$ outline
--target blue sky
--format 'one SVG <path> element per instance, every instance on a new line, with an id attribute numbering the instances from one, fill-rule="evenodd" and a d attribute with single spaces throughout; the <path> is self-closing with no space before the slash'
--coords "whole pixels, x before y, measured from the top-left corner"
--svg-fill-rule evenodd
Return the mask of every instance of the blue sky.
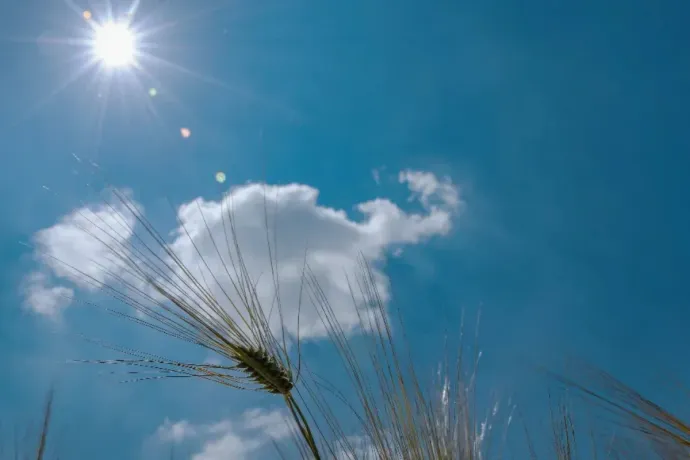
<path id="1" fill-rule="evenodd" d="M 5 198 L 0 223 L 0 358 L 6 365 L 0 381 L 0 417 L 22 423 L 38 415 L 45 392 L 53 381 L 59 390 L 55 445 L 65 458 L 152 458 L 158 427 L 184 420 L 195 426 L 196 442 L 203 445 L 217 424 L 232 419 L 241 430 L 259 429 L 242 425 L 243 411 L 273 406 L 264 397 L 248 398 L 198 382 L 117 385 L 117 377 L 96 375 L 98 369 L 62 365 L 66 359 L 101 356 L 105 351 L 79 340 L 78 333 L 152 350 L 187 353 L 175 345 L 78 304 L 66 306 L 56 320 L 26 307 L 25 286 L 32 273 L 43 273 L 51 284 L 81 291 L 37 260 L 31 248 L 22 245 L 85 203 L 102 203 L 105 184 L 130 189 L 151 220 L 165 232 L 175 228 L 175 216 L 166 199 L 178 206 L 199 197 L 216 202 L 229 187 L 263 180 L 270 184 L 301 184 L 319 192 L 317 205 L 300 195 L 280 209 L 298 236 L 311 235 L 290 212 L 342 209 L 348 222 L 368 222 L 358 205 L 380 197 L 409 215 L 431 216 L 433 207 L 449 220 L 412 231 L 405 220 L 389 223 L 383 238 L 361 229 L 354 241 L 387 260 L 381 271 L 390 281 L 391 303 L 405 314 L 411 339 L 424 356 L 440 356 L 439 335 L 458 324 L 462 309 L 472 315 L 481 307 L 482 372 L 487 386 L 537 402 L 528 362 L 549 362 L 571 352 L 589 359 L 667 403 L 667 384 L 649 373 L 668 373 L 688 382 L 690 375 L 675 363 L 686 341 L 690 219 L 685 181 L 690 169 L 688 119 L 690 68 L 686 22 L 690 8 L 681 1 L 580 2 L 336 1 L 142 1 L 134 21 L 148 46 L 139 71 L 107 71 L 96 67 L 64 85 L 90 57 L 88 47 L 57 43 L 58 39 L 91 37 L 80 12 L 90 8 L 97 22 L 105 18 L 105 2 L 75 3 L 28 0 L 5 4 L 0 22 L 0 132 L 3 143 L 0 191 Z M 400 183 L 399 171 L 425 171 L 459 191 L 459 203 L 444 202 L 436 187 L 433 206 L 411 196 L 412 181 Z M 344 252 L 336 230 L 322 244 Z M 213 181 L 217 170 L 228 175 L 225 185 Z M 113 11 L 123 13 L 129 5 L 115 2 Z M 394 237 L 404 227 L 415 238 Z M 179 136 L 182 126 L 192 130 L 188 140 Z"/>

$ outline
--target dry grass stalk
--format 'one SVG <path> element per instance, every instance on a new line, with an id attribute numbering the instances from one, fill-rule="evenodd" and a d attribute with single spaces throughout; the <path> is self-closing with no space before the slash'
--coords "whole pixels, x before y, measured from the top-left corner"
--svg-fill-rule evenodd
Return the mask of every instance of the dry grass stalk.
<path id="1" fill-rule="evenodd" d="M 53 390 L 50 390 L 44 411 L 43 422 L 42 420 L 41 430 L 39 438 L 39 442 L 37 447 L 36 460 L 41 460 L 45 457 L 48 436 L 50 424 L 52 416 L 52 408 L 53 404 L 54 394 Z"/>
<path id="2" fill-rule="evenodd" d="M 133 202 L 124 193 L 114 190 L 114 195 L 122 205 L 124 212 L 108 205 L 118 218 L 121 229 L 105 221 L 96 214 L 81 213 L 91 228 L 82 227 L 83 231 L 103 245 L 122 269 L 116 272 L 101 265 L 110 280 L 105 282 L 79 268 L 61 262 L 92 286 L 99 288 L 136 311 L 135 315 L 115 310 L 109 312 L 174 338 L 200 346 L 229 361 L 228 365 L 182 362 L 123 347 L 103 345 L 127 355 L 132 359 L 87 361 L 104 364 L 123 365 L 154 371 L 154 376 L 137 378 L 133 381 L 168 378 L 201 378 L 235 388 L 259 391 L 282 396 L 304 441 L 314 458 L 321 458 L 307 418 L 294 395 L 300 368 L 298 336 L 296 361 L 289 355 L 280 302 L 277 298 L 277 308 L 282 330 L 276 335 L 269 325 L 270 318 L 260 301 L 255 282 L 250 276 L 240 250 L 232 211 L 228 208 L 223 217 L 224 244 L 215 240 L 207 224 L 208 237 L 223 265 L 220 271 L 211 269 L 186 229 L 182 226 L 196 252 L 202 268 L 195 274 L 170 247 L 149 221 L 143 217 Z M 132 235 L 127 244 L 118 237 L 123 230 Z M 133 218 L 135 223 L 145 231 L 139 232 L 129 223 Z M 271 269 L 275 279 L 275 269 L 271 255 Z M 205 277 L 204 268 L 211 280 Z"/>
<path id="3" fill-rule="evenodd" d="M 44 408 L 43 415 L 35 447 L 30 450 L 34 450 L 34 454 L 22 453 L 21 442 L 15 428 L 12 441 L 12 445 L 10 446 L 0 440 L 0 459 L 14 460 L 25 459 L 27 460 L 32 458 L 38 460 L 44 460 L 47 456 L 48 437 L 52 418 L 54 394 L 52 388 L 48 394 Z M 29 439 L 34 436 L 27 432 L 27 437 L 26 442 L 34 443 Z"/>
<path id="4" fill-rule="evenodd" d="M 470 460 L 484 458 L 494 429 L 489 418 L 480 423 L 474 417 L 474 370 L 468 377 L 463 373 L 464 357 L 459 353 L 454 376 L 444 375 L 435 395 L 424 391 L 408 356 L 404 359 L 394 345 L 393 329 L 369 266 L 363 259 L 356 286 L 351 286 L 352 297 L 374 307 L 376 314 L 359 317 L 361 329 L 367 331 L 368 353 L 364 363 L 353 351 L 334 311 L 314 275 L 306 268 L 305 279 L 310 297 L 345 365 L 357 395 L 357 404 L 346 403 L 356 412 L 370 448 L 363 450 L 352 444 L 322 395 L 329 386 L 304 369 L 311 378 L 305 380 L 302 391 L 295 388 L 301 367 L 298 341 L 296 365 L 288 354 L 284 327 L 281 338 L 276 338 L 241 254 L 232 214 L 228 209 L 224 223 L 227 255 L 222 256 L 220 246 L 207 227 L 209 237 L 223 265 L 219 273 L 211 270 L 196 246 L 196 254 L 218 290 L 208 288 L 207 278 L 199 279 L 169 247 L 149 222 L 141 215 L 128 197 L 115 190 L 114 194 L 145 231 L 144 236 L 136 233 L 121 212 L 112 207 L 137 244 L 124 245 L 116 238 L 108 239 L 101 235 L 117 235 L 117 229 L 105 222 L 84 216 L 93 228 L 82 229 L 107 247 L 125 269 L 126 277 L 116 273 L 108 273 L 118 284 L 103 283 L 75 267 L 70 267 L 85 279 L 136 310 L 139 314 L 113 313 L 172 337 L 204 347 L 231 362 L 230 366 L 186 363 L 119 347 L 110 347 L 130 355 L 133 359 L 105 360 L 96 362 L 147 368 L 158 373 L 142 380 L 177 377 L 202 378 L 236 388 L 246 388 L 281 395 L 292 416 L 300 454 L 305 458 L 322 458 L 322 451 L 332 457 L 365 458 L 372 454 L 381 460 L 464 459 Z M 324 428 L 317 425 L 318 441 L 308 422 L 316 418 L 323 420 Z M 225 292 L 221 276 L 233 287 L 233 293 Z M 327 430 L 338 439 L 338 446 L 328 441 Z M 367 381 L 366 366 L 373 369 L 373 382 Z M 476 367 L 480 355 L 476 351 L 472 364 Z M 219 290 L 223 297 L 223 306 L 217 296 Z M 152 238 L 154 245 L 147 243 L 145 237 Z M 301 406 L 308 403 L 306 415 Z M 449 371 L 451 366 L 444 365 L 443 371 Z"/>
<path id="5" fill-rule="evenodd" d="M 356 394 L 356 402 L 351 402 L 301 362 L 299 340 L 295 360 L 288 353 L 285 328 L 276 337 L 242 257 L 231 210 L 224 217 L 225 255 L 207 225 L 208 237 L 223 264 L 219 271 L 211 269 L 195 245 L 196 254 L 211 280 L 194 274 L 173 251 L 127 196 L 115 190 L 115 195 L 144 231 L 138 234 L 123 213 L 111 206 L 134 243 L 120 243 L 121 239 L 104 237 L 122 231 L 94 216 L 82 215 L 92 227 L 82 229 L 106 247 L 125 270 L 107 273 L 112 282 L 102 282 L 77 267 L 68 266 L 88 282 L 133 308 L 136 316 L 118 310 L 112 313 L 177 339 L 198 345 L 228 360 L 230 365 L 186 363 L 120 347 L 110 347 L 132 358 L 96 361 L 103 364 L 125 365 L 154 371 L 156 375 L 135 380 L 170 378 L 201 378 L 235 388 L 261 391 L 282 396 L 292 417 L 298 452 L 303 458 L 331 458 L 397 460 L 478 460 L 490 457 L 492 440 L 498 430 L 494 425 L 498 409 L 497 405 L 482 421 L 476 417 L 475 389 L 476 371 L 480 356 L 476 348 L 469 361 L 473 369 L 465 373 L 466 360 L 461 348 L 454 364 L 443 363 L 435 391 L 425 390 L 417 375 L 408 350 L 400 350 L 395 344 L 394 333 L 371 266 L 362 258 L 356 282 L 349 287 L 356 304 L 374 308 L 374 314 L 357 312 L 368 345 L 365 359 L 355 353 L 317 279 L 306 265 L 304 276 L 308 294 L 341 358 Z M 334 395 L 355 413 L 360 423 L 364 445 L 350 438 L 325 397 L 326 393 Z M 222 278 L 233 288 L 226 292 Z M 279 298 L 276 307 L 283 323 Z M 510 423 L 512 411 L 505 421 L 505 429 Z M 215 291 L 208 286 L 209 281 L 215 285 Z M 401 322 L 400 329 L 404 339 L 404 328 Z"/>
<path id="6" fill-rule="evenodd" d="M 396 345 L 393 328 L 384 304 L 378 292 L 375 276 L 369 264 L 362 257 L 360 265 L 361 270 L 351 288 L 352 296 L 358 304 L 373 307 L 375 313 L 363 315 L 358 311 L 361 330 L 367 331 L 366 356 L 360 357 L 355 353 L 329 302 L 312 273 L 307 270 L 307 282 L 311 301 L 318 306 L 318 310 L 346 370 L 357 398 L 357 402 L 343 401 L 356 414 L 363 435 L 353 439 L 347 435 L 325 400 L 317 397 L 320 402 L 319 406 L 333 437 L 337 439 L 337 447 L 329 446 L 328 450 L 334 457 L 355 460 L 373 458 L 383 460 L 470 460 L 488 458 L 496 427 L 493 426 L 498 410 L 497 405 L 483 421 L 476 420 L 474 400 L 476 373 L 480 355 L 475 346 L 471 372 L 465 372 L 464 357 L 461 349 L 453 366 L 446 361 L 441 367 L 435 391 L 427 391 L 418 377 L 409 351 Z M 344 399 L 332 386 L 316 379 L 314 386 L 334 393 Z M 400 322 L 400 331 L 405 344 L 404 325 Z M 510 422 L 511 413 L 506 420 L 506 429 Z M 312 391 L 313 395 L 319 396 L 319 391 Z"/>
<path id="7" fill-rule="evenodd" d="M 554 451 L 558 460 L 574 460 L 578 458 L 577 453 L 576 431 L 573 416 L 565 400 L 560 398 L 558 402 L 553 402 L 551 395 L 549 395 L 550 405 L 550 420 L 552 431 L 552 436 Z"/>
<path id="8" fill-rule="evenodd" d="M 61 262 L 91 285 L 102 289 L 114 298 L 134 308 L 136 315 L 112 310 L 114 314 L 174 338 L 203 347 L 231 362 L 227 365 L 182 362 L 120 347 L 110 347 L 131 357 L 126 359 L 94 361 L 98 363 L 124 365 L 155 371 L 156 376 L 136 379 L 201 378 L 235 388 L 255 390 L 282 396 L 292 416 L 298 451 L 303 458 L 323 458 L 323 451 L 333 458 L 397 460 L 477 460 L 489 457 L 496 409 L 481 422 L 476 417 L 474 395 L 479 352 L 472 355 L 470 375 L 463 372 L 465 360 L 461 349 L 454 366 L 443 365 L 436 392 L 425 391 L 407 354 L 395 347 L 393 329 L 370 266 L 362 258 L 361 271 L 351 291 L 355 302 L 375 307 L 375 314 L 359 315 L 360 329 L 367 331 L 368 346 L 365 360 L 357 356 L 316 278 L 307 268 L 305 278 L 309 293 L 349 375 L 358 401 L 351 402 L 304 366 L 306 378 L 302 393 L 297 387 L 302 366 L 298 336 L 296 358 L 288 353 L 285 327 L 275 334 L 244 262 L 238 242 L 232 211 L 228 210 L 223 221 L 225 255 L 206 225 L 213 247 L 222 262 L 221 270 L 212 271 L 195 245 L 196 255 L 212 279 L 196 276 L 173 251 L 127 196 L 116 190 L 114 194 L 145 232 L 137 233 L 122 212 L 109 205 L 121 224 L 119 229 L 95 215 L 81 215 L 92 226 L 81 230 L 104 245 L 125 270 L 117 273 L 102 267 L 113 283 L 104 282 L 78 268 Z M 604 372 L 589 370 L 587 378 L 577 380 L 556 376 L 561 383 L 576 389 L 618 417 L 621 424 L 648 439 L 659 458 L 690 458 L 690 425 Z M 558 460 L 573 460 L 576 456 L 576 433 L 571 413 L 561 401 L 551 413 L 553 443 Z M 358 418 L 363 434 L 357 441 L 349 437 L 324 397 L 325 391 L 337 396 Z M 52 393 L 46 406 L 36 458 L 44 459 L 52 409 Z M 317 426 L 318 441 L 310 426 L 315 414 L 325 422 L 324 430 Z M 124 243 L 118 237 L 123 229 L 133 234 L 134 244 Z M 588 380 L 601 386 L 599 391 L 580 382 Z M 222 277 L 233 287 L 229 293 L 223 286 Z M 277 285 L 276 268 L 271 261 L 271 271 Z M 277 310 L 282 322 L 280 299 L 277 295 Z M 512 411 L 506 418 L 506 429 L 512 419 Z M 313 410 L 306 406 L 306 415 L 301 406 L 311 402 Z M 218 289 L 214 292 L 207 283 L 211 281 Z"/>
<path id="9" fill-rule="evenodd" d="M 660 406 L 606 372 L 583 363 L 577 363 L 576 367 L 578 378 L 573 378 L 551 373 L 558 382 L 577 391 L 587 399 L 613 417 L 616 424 L 628 430 L 639 439 L 647 440 L 651 450 L 658 458 L 667 459 L 685 459 L 690 458 L 690 425 L 668 410 Z"/>

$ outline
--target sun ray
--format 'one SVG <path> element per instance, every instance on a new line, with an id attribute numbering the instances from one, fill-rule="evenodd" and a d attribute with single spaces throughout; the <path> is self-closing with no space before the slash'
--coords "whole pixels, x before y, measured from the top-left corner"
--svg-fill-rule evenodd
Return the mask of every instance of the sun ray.
<path id="1" fill-rule="evenodd" d="M 18 37 L 11 37 L 7 39 L 13 43 L 30 44 L 35 44 L 62 45 L 84 47 L 88 46 L 92 41 L 84 38 L 64 37 L 24 37 L 20 36 Z"/>
<path id="2" fill-rule="evenodd" d="M 92 59 L 85 62 L 80 66 L 46 96 L 34 104 L 16 121 L 10 124 L 10 127 L 15 127 L 28 120 L 41 109 L 64 90 L 83 76 L 91 69 L 97 66 L 97 60 Z"/>
<path id="3" fill-rule="evenodd" d="M 93 161 L 100 162 L 100 150 L 102 138 L 104 122 L 110 97 L 110 93 L 112 85 L 112 75 L 106 74 L 105 77 L 105 81 L 103 82 L 105 94 L 103 96 L 98 116 L 95 147 L 94 150 L 94 154 L 92 155 Z"/>
<path id="4" fill-rule="evenodd" d="M 140 0 L 131 0 L 115 6 L 111 0 L 100 2 L 100 8 L 86 10 L 72 0 L 63 0 L 76 18 L 71 37 L 47 35 L 38 39 L 29 40 L 22 37 L 16 40 L 49 45 L 66 45 L 79 50 L 65 61 L 71 68 L 65 80 L 33 106 L 17 123 L 24 123 L 48 103 L 86 74 L 93 72 L 87 84 L 78 88 L 82 94 L 92 96 L 97 108 L 95 132 L 91 134 L 91 147 L 99 151 L 107 112 L 122 92 L 128 96 L 121 101 L 138 103 L 159 124 L 167 130 L 180 130 L 180 125 L 193 127 L 194 111 L 170 88 L 164 89 L 166 85 L 157 78 L 171 70 L 189 78 L 219 89 L 218 93 L 249 101 L 289 115 L 294 115 L 293 111 L 277 101 L 264 97 L 242 82 L 224 80 L 206 74 L 203 69 L 188 67 L 162 57 L 166 50 L 177 49 L 174 43 L 165 44 L 165 31 L 179 27 L 186 23 L 204 20 L 215 13 L 228 7 L 226 2 L 194 9 L 179 19 L 167 22 L 160 17 L 156 18 L 151 12 L 163 8 L 162 3 L 145 10 L 140 9 Z M 177 126 L 169 126 L 160 110 L 160 103 L 150 94 L 150 88 L 156 88 L 156 94 L 164 95 L 165 104 L 172 102 L 184 111 L 186 119 Z M 80 61 L 75 67 L 71 62 L 74 58 Z M 132 101 L 132 96 L 144 99 Z"/>
<path id="5" fill-rule="evenodd" d="M 210 6 L 204 9 L 198 10 L 182 19 L 178 19 L 173 21 L 169 21 L 154 27 L 149 27 L 142 31 L 141 36 L 144 38 L 157 34 L 171 28 L 178 27 L 182 25 L 201 18 L 207 15 L 229 8 L 228 5 L 222 4 L 223 5 Z"/>
<path id="6" fill-rule="evenodd" d="M 152 102 L 150 93 L 151 89 L 148 90 L 145 87 L 136 74 L 133 74 L 133 81 L 137 91 L 137 94 L 142 94 L 146 93 L 150 95 L 145 101 L 146 108 L 154 115 L 154 119 L 159 120 L 159 126 L 160 124 L 160 116 L 158 112 L 154 103 Z M 146 76 L 149 80 L 154 81 L 155 87 L 153 87 L 157 95 L 158 90 L 154 88 L 161 88 L 161 82 L 151 75 L 142 67 L 137 63 L 135 63 L 135 69 L 139 72 Z"/>
<path id="7" fill-rule="evenodd" d="M 152 55 L 147 53 L 141 52 L 141 59 L 148 59 L 158 64 L 161 64 L 203 82 L 228 91 L 233 94 L 254 102 L 258 103 L 277 112 L 279 112 L 287 116 L 294 116 L 298 115 L 294 110 L 286 106 L 279 101 L 267 98 L 246 87 L 242 87 L 236 84 L 232 85 L 217 78 L 196 72 L 186 67 Z"/>

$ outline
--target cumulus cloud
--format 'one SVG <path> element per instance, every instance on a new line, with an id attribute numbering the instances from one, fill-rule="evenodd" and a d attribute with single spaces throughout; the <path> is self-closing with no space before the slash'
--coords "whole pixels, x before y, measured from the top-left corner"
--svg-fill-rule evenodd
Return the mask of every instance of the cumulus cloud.
<path id="1" fill-rule="evenodd" d="M 345 330 L 354 330 L 359 322 L 346 276 L 357 272 L 359 254 L 373 262 L 375 281 L 384 302 L 390 298 L 388 282 L 381 262 L 404 246 L 418 244 L 432 237 L 447 235 L 461 203 L 458 191 L 449 179 L 439 180 L 432 174 L 419 171 L 405 171 L 400 174 L 400 182 L 405 184 L 423 206 L 423 212 L 408 212 L 387 198 L 379 198 L 354 205 L 359 217 L 351 217 L 344 211 L 318 203 L 319 192 L 316 188 L 302 184 L 272 185 L 251 183 L 234 188 L 220 200 L 195 199 L 180 206 L 177 213 L 179 226 L 168 233 L 171 237 L 168 247 L 193 275 L 220 299 L 234 290 L 226 268 L 236 255 L 228 235 L 231 226 L 237 237 L 242 256 L 264 308 L 274 309 L 276 298 L 280 299 L 285 328 L 292 334 L 304 337 L 320 337 L 326 332 L 315 310 L 300 304 L 303 271 L 305 259 Z M 112 247 L 136 254 L 135 216 L 116 200 L 79 209 L 64 217 L 55 225 L 36 233 L 37 257 L 55 278 L 70 282 L 80 288 L 92 289 L 100 283 L 121 282 L 130 274 L 112 254 Z M 281 322 L 277 314 L 272 316 L 272 326 L 279 327 Z M 135 279 L 127 282 L 141 290 L 141 283 Z M 181 273 L 170 263 L 166 270 Z"/>
<path id="2" fill-rule="evenodd" d="M 255 458 L 248 456 L 268 444 L 286 439 L 291 437 L 290 422 L 284 412 L 277 410 L 252 409 L 246 412 L 236 420 L 222 420 L 216 423 L 195 425 L 185 420 L 174 422 L 166 419 L 162 425 L 157 429 L 155 437 L 159 442 L 180 444 L 185 443 L 192 443 L 198 446 L 197 452 L 191 456 L 192 460 L 224 460 L 230 458 L 241 460 L 247 458 Z"/>
<path id="3" fill-rule="evenodd" d="M 341 325 L 346 330 L 354 328 L 359 324 L 358 314 L 352 309 L 352 297 L 345 275 L 357 272 L 359 254 L 372 261 L 382 260 L 391 245 L 416 244 L 432 236 L 448 234 L 452 225 L 452 213 L 443 209 L 433 209 L 423 214 L 407 213 L 388 199 L 378 199 L 358 204 L 355 208 L 365 217 L 358 221 L 350 219 L 344 211 L 318 205 L 318 192 L 315 188 L 299 184 L 276 186 L 251 184 L 238 188 L 221 201 L 210 201 L 199 198 L 179 208 L 178 219 L 181 225 L 170 247 L 187 267 L 194 267 L 196 278 L 210 280 L 213 273 L 224 273 L 224 265 L 229 265 L 232 252 L 227 250 L 225 234 L 228 226 L 228 209 L 232 211 L 235 232 L 249 273 L 258 281 L 256 290 L 265 307 L 274 301 L 277 287 L 283 310 L 283 322 L 290 333 L 307 337 L 323 336 L 326 332 L 316 312 L 307 305 L 298 306 L 302 287 L 302 272 L 306 257 L 309 267 L 335 310 Z M 388 281 L 381 269 L 376 269 L 375 274 L 379 291 L 384 301 L 389 298 Z M 228 279 L 217 277 L 218 284 L 210 287 L 218 299 L 232 290 Z M 270 256 L 274 259 L 279 286 L 273 281 Z M 268 252 L 267 235 L 274 252 Z M 204 260 L 203 267 L 198 263 L 200 253 Z M 275 317 L 275 327 L 280 320 Z"/>

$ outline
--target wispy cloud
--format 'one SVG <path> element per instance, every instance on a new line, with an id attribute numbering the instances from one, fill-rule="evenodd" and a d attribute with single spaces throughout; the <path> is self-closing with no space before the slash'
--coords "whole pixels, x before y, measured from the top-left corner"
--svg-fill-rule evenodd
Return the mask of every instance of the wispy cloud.
<path id="1" fill-rule="evenodd" d="M 423 171 L 413 170 L 404 170 L 399 173 L 398 179 L 400 183 L 406 183 L 413 193 L 411 200 L 418 199 L 426 209 L 431 209 L 436 206 L 442 206 L 449 209 L 458 209 L 462 204 L 458 187 L 448 177 L 440 179 L 432 173 Z"/>
<path id="2" fill-rule="evenodd" d="M 158 427 L 156 437 L 161 441 L 179 443 L 189 439 L 195 438 L 199 435 L 198 428 L 186 420 L 182 420 L 174 423 L 167 419 L 166 419 L 162 425 Z"/>
<path id="3" fill-rule="evenodd" d="M 91 290 L 98 289 L 102 283 L 121 274 L 123 270 L 122 262 L 113 256 L 113 250 L 126 249 L 126 244 L 132 236 L 136 217 L 121 202 L 109 200 L 102 203 L 82 207 L 63 217 L 55 225 L 37 232 L 33 237 L 36 258 L 57 277 L 67 280 L 81 288 Z M 128 194 L 127 190 L 121 193 Z"/>
<path id="4" fill-rule="evenodd" d="M 373 180 L 374 180 L 377 185 L 380 185 L 381 183 L 380 173 L 379 169 L 375 168 L 371 170 L 371 172 Z"/>
<path id="5" fill-rule="evenodd" d="M 49 278 L 45 273 L 39 272 L 33 272 L 25 278 L 23 285 L 24 303 L 24 307 L 36 313 L 50 317 L 55 318 L 72 302 L 74 295 L 74 290 L 64 286 L 55 286 L 50 284 Z"/>

